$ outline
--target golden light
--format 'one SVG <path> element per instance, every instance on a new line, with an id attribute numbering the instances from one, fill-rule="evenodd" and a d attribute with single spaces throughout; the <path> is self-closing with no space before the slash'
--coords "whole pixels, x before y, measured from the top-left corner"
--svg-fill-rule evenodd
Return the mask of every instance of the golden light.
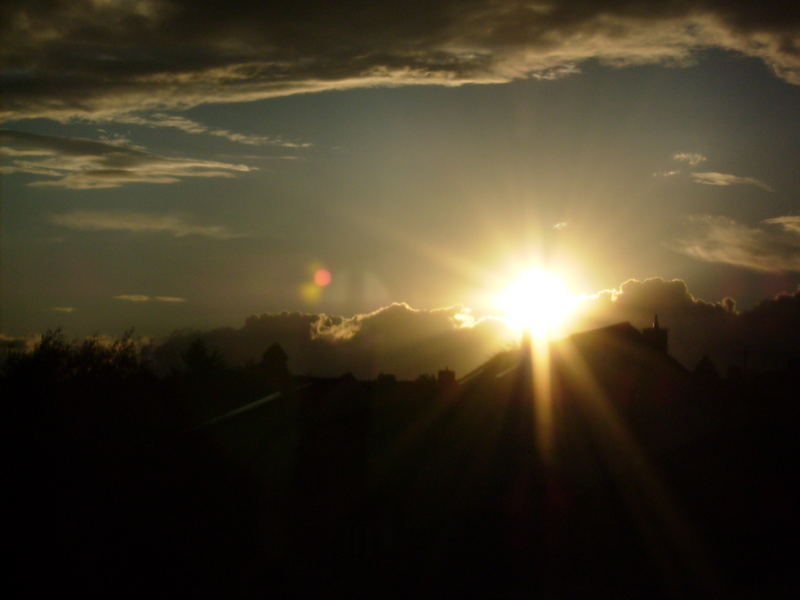
<path id="1" fill-rule="evenodd" d="M 505 317 L 511 326 L 521 332 L 529 332 L 535 338 L 548 338 L 556 334 L 579 301 L 578 297 L 571 294 L 562 280 L 556 274 L 537 268 L 525 271 L 518 277 L 500 294 L 496 298 L 496 305 L 505 313 Z"/>

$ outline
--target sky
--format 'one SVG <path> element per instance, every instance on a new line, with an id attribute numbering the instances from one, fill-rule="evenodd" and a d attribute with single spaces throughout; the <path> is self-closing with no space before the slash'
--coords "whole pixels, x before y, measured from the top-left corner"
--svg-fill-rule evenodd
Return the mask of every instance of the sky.
<path id="1" fill-rule="evenodd" d="M 164 336 L 177 329 L 240 327 L 249 316 L 293 313 L 336 315 L 359 322 L 392 306 L 446 316 L 453 326 L 471 325 L 498 312 L 491 299 L 523 268 L 537 265 L 557 273 L 574 293 L 595 296 L 631 280 L 680 280 L 688 298 L 720 306 L 730 296 L 739 312 L 800 285 L 800 9 L 795 2 L 529 2 L 515 1 L 292 3 L 95 0 L 62 2 L 6 2 L 2 9 L 2 103 L 0 109 L 2 296 L 0 334 L 25 337 L 59 325 L 71 335 L 118 334 L 132 326 L 139 334 Z"/>

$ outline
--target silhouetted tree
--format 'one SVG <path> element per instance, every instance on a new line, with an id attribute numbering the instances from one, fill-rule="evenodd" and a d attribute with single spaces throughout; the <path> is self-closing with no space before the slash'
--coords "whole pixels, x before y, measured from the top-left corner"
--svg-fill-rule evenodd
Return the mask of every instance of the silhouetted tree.
<path id="1" fill-rule="evenodd" d="M 224 367 L 223 360 L 218 352 L 209 350 L 203 339 L 196 339 L 188 348 L 182 356 L 188 370 L 189 375 L 204 378 L 211 376 L 220 372 Z"/>
<path id="2" fill-rule="evenodd" d="M 273 342 L 263 354 L 258 364 L 270 384 L 279 387 L 283 386 L 288 382 L 290 375 L 287 364 L 288 360 L 287 354 L 279 344 Z"/>

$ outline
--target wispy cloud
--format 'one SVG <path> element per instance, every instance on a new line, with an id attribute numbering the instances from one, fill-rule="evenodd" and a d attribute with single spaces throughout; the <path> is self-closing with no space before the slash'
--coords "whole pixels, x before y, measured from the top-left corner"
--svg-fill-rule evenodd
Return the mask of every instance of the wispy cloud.
<path id="1" fill-rule="evenodd" d="M 148 127 L 162 127 L 173 128 L 191 134 L 205 134 L 222 138 L 235 142 L 250 145 L 263 145 L 294 149 L 307 148 L 311 147 L 312 143 L 286 140 L 278 136 L 249 135 L 220 128 L 214 128 L 178 115 L 173 115 L 165 113 L 156 113 L 148 115 L 122 114 L 113 116 L 113 122 L 137 125 Z"/>
<path id="2" fill-rule="evenodd" d="M 20 337 L 7 335 L 0 332 L 0 356 L 7 355 L 13 352 L 28 352 L 34 349 L 41 339 L 41 334 L 36 334 Z"/>
<path id="3" fill-rule="evenodd" d="M 747 185 L 751 185 L 759 187 L 767 191 L 773 191 L 773 189 L 766 183 L 756 178 L 716 172 L 704 172 L 700 173 L 694 172 L 690 174 L 692 181 L 700 184 L 718 186 Z"/>
<path id="4" fill-rule="evenodd" d="M 790 215 L 788 216 L 783 216 L 767 219 L 763 222 L 768 224 L 779 225 L 786 231 L 792 233 L 800 235 L 800 215 Z"/>
<path id="5" fill-rule="evenodd" d="M 38 180 L 28 184 L 32 186 L 47 186 L 74 189 L 94 189 L 119 187 L 128 183 L 175 183 L 185 178 L 200 177 L 232 177 L 255 169 L 246 165 L 187 158 L 175 158 L 158 156 L 127 144 L 78 138 L 68 138 L 49 136 L 0 129 L 0 142 L 3 153 L 12 158 L 10 164 L 0 167 L 2 173 L 23 173 L 56 178 L 52 180 Z"/>
<path id="6" fill-rule="evenodd" d="M 233 10 L 225 0 L 209 0 L 201 7 L 187 0 L 164 2 L 88 2 L 56 4 L 6 0 L 0 31 L 4 44 L 4 103 L 0 119 L 47 117 L 60 120 L 185 109 L 202 104 L 251 101 L 283 95 L 379 85 L 494 83 L 529 77 L 549 80 L 578 72 L 581 62 L 594 59 L 613 66 L 651 63 L 690 64 L 696 53 L 713 47 L 762 59 L 780 78 L 800 84 L 800 58 L 796 45 L 798 21 L 797 12 L 747 2 L 627 2 L 603 3 L 554 1 L 537 3 L 502 0 L 468 2 L 449 0 L 419 4 L 398 27 L 396 2 L 376 0 L 366 12 L 359 3 L 340 3 L 334 12 L 324 3 L 306 6 L 301 20 L 294 9 L 253 2 L 244 10 Z M 220 129 L 221 138 L 238 135 Z"/>
<path id="7" fill-rule="evenodd" d="M 54 306 L 56 307 L 51 307 L 47 310 L 54 312 L 65 313 L 71 313 L 76 311 L 76 307 L 64 306 Z"/>
<path id="8" fill-rule="evenodd" d="M 758 187 L 767 191 L 774 191 L 768 184 L 754 177 L 740 176 L 732 174 L 713 171 L 707 172 L 691 172 L 688 174 L 691 181 L 699 184 L 716 186 L 751 185 Z M 677 152 L 672 155 L 672 159 L 677 162 L 684 163 L 690 167 L 695 167 L 708 160 L 706 156 L 696 152 Z M 682 174 L 681 169 L 672 169 L 670 170 L 663 170 L 652 174 L 657 177 L 674 177 Z"/>
<path id="9" fill-rule="evenodd" d="M 703 215 L 692 217 L 689 221 L 690 233 L 675 243 L 673 249 L 686 255 L 702 261 L 729 264 L 764 272 L 800 271 L 800 223 L 793 217 L 779 217 L 767 220 L 758 226 L 750 226 L 738 223 L 730 218 L 718 216 Z M 775 228 L 776 223 L 782 227 Z"/>
<path id="10" fill-rule="evenodd" d="M 202 225 L 189 222 L 186 217 L 176 214 L 157 214 L 128 211 L 96 211 L 74 210 L 49 215 L 47 220 L 56 225 L 76 230 L 91 231 L 116 231 L 146 234 L 168 234 L 175 237 L 200 236 L 223 240 L 244 237 L 244 234 L 234 232 L 224 226 L 216 225 Z"/>
<path id="11" fill-rule="evenodd" d="M 153 296 L 138 294 L 124 294 L 115 296 L 111 298 L 118 300 L 137 303 L 150 302 L 179 303 L 187 302 L 185 298 L 170 296 Z"/>
<path id="12" fill-rule="evenodd" d="M 553 229 L 560 231 L 564 229 L 568 226 L 568 222 L 564 221 L 560 221 L 553 225 Z"/>
<path id="13" fill-rule="evenodd" d="M 34 156 L 38 157 L 51 155 L 55 153 L 51 150 L 43 149 L 20 150 L 10 147 L 0 146 L 0 156 L 17 157 L 30 157 Z"/>
<path id="14" fill-rule="evenodd" d="M 703 162 L 707 160 L 707 157 L 699 153 L 691 152 L 678 152 L 672 155 L 672 159 L 676 161 L 686 163 L 693 167 L 698 165 Z"/>

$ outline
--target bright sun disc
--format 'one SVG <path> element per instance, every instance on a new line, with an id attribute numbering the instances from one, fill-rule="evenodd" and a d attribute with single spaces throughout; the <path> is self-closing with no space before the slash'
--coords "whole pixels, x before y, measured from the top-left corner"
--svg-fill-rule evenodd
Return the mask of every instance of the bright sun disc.
<path id="1" fill-rule="evenodd" d="M 511 325 L 522 332 L 529 332 L 535 337 L 549 337 L 555 333 L 575 307 L 578 299 L 571 294 L 560 278 L 552 273 L 539 269 L 530 269 L 517 278 L 496 299 L 498 307 L 503 310 Z"/>

